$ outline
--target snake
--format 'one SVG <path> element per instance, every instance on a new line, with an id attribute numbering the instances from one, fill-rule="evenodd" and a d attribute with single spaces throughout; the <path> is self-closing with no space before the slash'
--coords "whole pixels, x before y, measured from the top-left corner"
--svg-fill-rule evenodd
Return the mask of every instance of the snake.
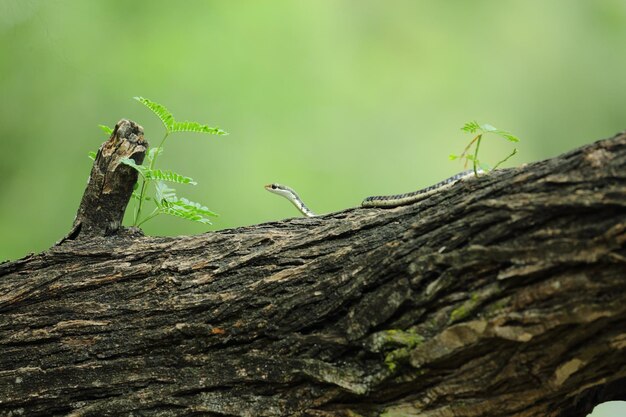
<path id="1" fill-rule="evenodd" d="M 443 180 L 433 185 L 409 193 L 380 196 L 372 196 L 365 198 L 361 204 L 361 207 L 368 208 L 391 208 L 415 203 L 443 190 L 451 187 L 458 182 L 483 173 L 479 168 L 478 170 L 467 170 L 454 175 Z M 313 217 L 317 215 L 304 203 L 295 190 L 287 186 L 276 183 L 265 185 L 265 189 L 270 192 L 281 196 L 285 198 L 289 201 L 306 217 Z"/>

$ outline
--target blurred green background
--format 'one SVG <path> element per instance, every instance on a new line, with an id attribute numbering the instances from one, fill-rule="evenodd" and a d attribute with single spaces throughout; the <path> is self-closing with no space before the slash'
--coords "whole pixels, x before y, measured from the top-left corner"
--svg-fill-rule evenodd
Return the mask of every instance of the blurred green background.
<path id="1" fill-rule="evenodd" d="M 155 145 L 164 131 L 158 120 L 131 97 L 141 95 L 166 105 L 177 117 L 217 125 L 232 133 L 225 137 L 179 134 L 170 138 L 159 166 L 192 176 L 200 185 L 178 187 L 179 194 L 201 202 L 222 215 L 209 227 L 162 216 L 145 224 L 148 235 L 182 235 L 247 225 L 299 215 L 290 204 L 262 189 L 267 182 L 282 182 L 297 189 L 313 210 L 322 213 L 357 206 L 366 195 L 412 191 L 462 170 L 461 164 L 448 161 L 447 155 L 460 152 L 468 138 L 458 129 L 467 121 L 475 119 L 510 131 L 521 137 L 520 152 L 508 165 L 546 158 L 626 129 L 626 2 L 622 0 L 427 1 L 316 0 L 302 1 L 168 1 L 0 0 L 0 229 L 0 259 L 13 259 L 46 249 L 69 230 L 89 174 L 91 162 L 86 155 L 106 139 L 96 125 L 114 125 L 120 118 L 129 118 L 144 126 L 147 138 Z M 484 149 L 484 158 L 493 162 L 510 151 L 508 143 L 495 138 Z M 609 407 L 603 416 L 619 415 Z"/>
<path id="2" fill-rule="evenodd" d="M 626 3 L 622 1 L 476 1 L 472 2 L 402 1 L 389 2 L 324 0 L 298 1 L 158 1 L 2 0 L 0 12 L 1 89 L 0 217 L 2 232 L 0 258 L 14 258 L 45 249 L 69 230 L 92 164 L 85 155 L 106 140 L 97 124 L 114 125 L 120 118 L 130 118 L 144 126 L 147 138 L 155 145 L 164 133 L 159 121 L 131 97 L 141 95 L 166 105 L 178 117 L 220 126 L 231 133 L 225 137 L 177 134 L 170 138 L 159 165 L 192 176 L 200 185 L 178 187 L 180 194 L 202 202 L 222 215 L 209 227 L 162 216 L 146 224 L 147 234 L 190 234 L 257 223 L 299 215 L 290 204 L 264 191 L 263 184 L 276 181 L 295 187 L 314 210 L 321 213 L 356 206 L 366 195 L 408 191 L 431 184 L 463 168 L 447 159 L 448 153 L 461 151 L 468 138 L 458 128 L 472 118 L 511 131 L 524 139 L 511 165 L 546 158 L 626 129 Z M 484 157 L 494 160 L 510 151 L 508 143 L 494 138 Z"/>
<path id="3" fill-rule="evenodd" d="M 288 203 L 262 189 L 267 182 L 282 182 L 295 188 L 314 211 L 321 213 L 357 206 L 367 195 L 405 192 L 426 186 L 463 169 L 447 155 L 460 152 L 469 138 L 458 129 L 467 121 L 475 119 L 511 131 L 522 138 L 518 155 L 510 161 L 509 166 L 546 158 L 626 129 L 626 1 L 620 0 L 593 1 L 395 1 L 391 2 L 326 0 L 294 1 L 162 1 L 0 0 L 0 193 L 0 259 L 13 259 L 46 249 L 69 230 L 92 164 L 86 155 L 106 139 L 97 124 L 114 125 L 120 118 L 129 118 L 144 126 L 147 139 L 156 145 L 164 131 L 158 120 L 131 97 L 141 95 L 166 105 L 176 117 L 216 125 L 230 132 L 226 137 L 177 133 L 169 139 L 159 165 L 193 177 L 200 185 L 176 187 L 181 195 L 201 202 L 221 214 L 212 227 L 161 216 L 145 224 L 146 233 L 156 235 L 192 234 L 297 216 L 298 212 Z M 494 162 L 511 151 L 508 143 L 494 137 L 484 149 L 485 160 Z"/>

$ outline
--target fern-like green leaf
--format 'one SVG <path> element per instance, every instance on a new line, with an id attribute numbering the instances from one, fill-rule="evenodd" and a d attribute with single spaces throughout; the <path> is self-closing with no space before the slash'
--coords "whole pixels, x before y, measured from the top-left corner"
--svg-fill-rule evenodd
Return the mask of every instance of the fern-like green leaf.
<path id="1" fill-rule="evenodd" d="M 131 167 L 141 174 L 144 181 L 140 193 L 133 193 L 133 197 L 140 200 L 136 210 L 134 224 L 141 224 L 159 214 L 167 214 L 206 224 L 211 224 L 205 216 L 218 216 L 203 205 L 176 196 L 176 191 L 165 184 L 165 181 L 182 184 L 197 184 L 192 178 L 181 175 L 169 170 L 165 171 L 153 168 L 158 157 L 162 150 L 162 146 L 170 133 L 177 132 L 190 132 L 225 135 L 228 133 L 218 128 L 190 121 L 177 122 L 171 113 L 162 105 L 142 97 L 133 97 L 154 113 L 162 122 L 166 129 L 166 133 L 159 147 L 148 149 L 144 165 L 139 165 L 132 159 L 122 159 L 121 163 Z M 153 181 L 156 189 L 154 201 L 157 206 L 154 211 L 143 219 L 140 218 L 141 209 L 143 200 L 150 199 L 145 197 L 145 187 L 146 181 Z"/>
<path id="2" fill-rule="evenodd" d="M 101 125 L 103 124 L 97 126 L 106 134 L 110 136 L 113 132 L 113 129 L 105 125 Z"/>
<path id="3" fill-rule="evenodd" d="M 197 222 L 205 224 L 212 224 L 210 220 L 206 218 L 201 215 L 191 212 L 183 210 L 180 210 L 173 206 L 171 207 L 166 207 L 159 209 L 159 212 L 165 214 L 182 218 L 188 220 Z"/>
<path id="4" fill-rule="evenodd" d="M 172 126 L 175 122 L 173 115 L 162 105 L 158 103 L 152 101 L 146 98 L 140 97 L 135 97 L 133 98 L 141 103 L 149 109 L 161 120 L 165 127 L 168 132 L 172 131 L 171 130 Z"/>
<path id="5" fill-rule="evenodd" d="M 496 134 L 501 136 L 511 142 L 519 142 L 519 139 L 515 136 L 508 132 L 503 130 L 501 130 L 489 124 L 484 124 L 479 127 L 484 131 L 484 132 Z"/>
<path id="6" fill-rule="evenodd" d="M 164 206 L 171 202 L 179 200 L 175 193 L 175 189 L 169 187 L 162 181 L 156 181 L 155 185 L 156 191 L 156 199 L 155 201 L 159 207 Z"/>
<path id="7" fill-rule="evenodd" d="M 218 135 L 227 135 L 228 133 L 218 128 L 213 127 L 195 122 L 187 121 L 181 122 L 174 122 L 171 128 L 170 132 L 189 132 L 206 133 Z"/>
<path id="8" fill-rule="evenodd" d="M 213 212 L 204 206 L 199 203 L 193 202 L 185 198 L 181 198 L 173 204 L 181 209 L 201 215 L 208 216 L 218 217 L 217 213 Z"/>
<path id="9" fill-rule="evenodd" d="M 496 133 L 508 140 L 508 141 L 513 142 L 519 142 L 519 138 L 513 135 L 508 132 L 500 130 L 499 129 Z"/>
<path id="10" fill-rule="evenodd" d="M 217 214 L 211 211 L 206 207 L 198 203 L 193 202 L 185 198 L 178 198 L 173 188 L 169 187 L 162 181 L 156 181 L 156 191 L 157 199 L 156 201 L 159 213 L 166 214 L 206 224 L 211 224 L 210 220 L 205 216 L 217 216 Z"/>
<path id="11" fill-rule="evenodd" d="M 468 122 L 460 129 L 462 130 L 469 133 L 474 133 L 479 129 L 482 127 L 475 121 L 470 121 L 472 122 Z"/>
<path id="12" fill-rule="evenodd" d="M 120 162 L 126 165 L 131 167 L 137 171 L 142 175 L 142 177 L 146 178 L 146 173 L 151 170 L 148 169 L 150 168 L 144 167 L 146 166 L 136 164 L 136 163 L 133 159 L 129 158 L 124 158 L 120 159 Z"/>
<path id="13" fill-rule="evenodd" d="M 119 161 L 133 168 L 146 180 L 152 180 L 174 182 L 174 183 L 196 185 L 197 183 L 191 178 L 176 173 L 170 170 L 164 171 L 157 169 L 151 169 L 143 165 L 139 165 L 133 160 L 129 158 L 123 158 Z"/>
<path id="14" fill-rule="evenodd" d="M 146 169 L 143 176 L 147 179 L 165 181 L 177 183 L 182 184 L 188 184 L 195 185 L 197 184 L 192 178 L 180 175 L 170 170 L 164 171 L 157 169 L 149 170 L 151 169 Z"/>
<path id="15" fill-rule="evenodd" d="M 95 161 L 97 154 L 97 152 L 90 151 L 89 153 L 88 151 L 88 156 L 90 159 Z"/>

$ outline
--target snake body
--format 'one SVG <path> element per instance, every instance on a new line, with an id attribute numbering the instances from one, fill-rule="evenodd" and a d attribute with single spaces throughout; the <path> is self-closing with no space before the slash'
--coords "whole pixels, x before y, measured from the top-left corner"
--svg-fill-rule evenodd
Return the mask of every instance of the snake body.
<path id="1" fill-rule="evenodd" d="M 428 187 L 409 193 L 386 196 L 371 196 L 364 199 L 362 203 L 362 207 L 393 207 L 411 204 L 426 198 L 431 195 L 444 189 L 449 188 L 459 181 L 472 177 L 474 174 L 474 170 L 466 170 L 441 181 Z M 480 173 L 483 171 L 477 171 Z"/>
<path id="2" fill-rule="evenodd" d="M 440 191 L 451 187 L 458 182 L 470 178 L 475 175 L 474 170 L 467 170 L 452 176 L 428 187 L 410 193 L 382 196 L 371 196 L 364 199 L 361 206 L 367 208 L 373 207 L 388 208 L 411 204 L 426 198 Z M 304 203 L 297 193 L 292 188 L 282 185 L 274 183 L 265 186 L 265 189 L 271 192 L 282 196 L 288 199 L 304 216 L 311 217 L 316 216 Z M 477 173 L 482 173 L 482 170 L 478 170 Z"/>

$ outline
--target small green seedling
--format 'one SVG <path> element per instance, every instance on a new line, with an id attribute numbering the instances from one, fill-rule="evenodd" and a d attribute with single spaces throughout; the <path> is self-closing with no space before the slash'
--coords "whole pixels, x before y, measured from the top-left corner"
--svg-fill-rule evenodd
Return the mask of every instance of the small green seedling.
<path id="1" fill-rule="evenodd" d="M 460 155 L 452 154 L 448 157 L 452 160 L 461 159 L 465 159 L 465 168 L 471 161 L 475 176 L 478 175 L 478 169 L 480 168 L 486 171 L 494 170 L 503 163 L 517 153 L 516 147 L 508 156 L 497 163 L 493 168 L 489 169 L 487 165 L 481 162 L 478 157 L 481 142 L 484 134 L 491 133 L 500 136 L 509 141 L 514 143 L 519 142 L 518 138 L 507 131 L 501 130 L 489 124 L 479 125 L 476 121 L 466 123 L 461 129 L 461 130 L 471 134 L 476 134 Z M 472 146 L 474 146 L 473 153 L 471 150 Z"/>
<path id="2" fill-rule="evenodd" d="M 165 134 L 157 147 L 150 147 L 146 154 L 145 165 L 139 165 L 129 158 L 125 158 L 120 161 L 133 168 L 141 175 L 141 185 L 136 184 L 132 195 L 137 201 L 133 222 L 133 226 L 139 226 L 160 214 L 166 214 L 205 224 L 212 224 L 207 216 L 218 216 L 203 205 L 177 196 L 175 190 L 167 185 L 165 182 L 194 185 L 198 184 L 192 178 L 181 175 L 169 170 L 155 169 L 157 157 L 163 152 L 163 145 L 171 133 L 180 132 L 193 132 L 220 135 L 227 135 L 226 131 L 195 122 L 184 121 L 180 122 L 176 121 L 173 116 L 164 106 L 143 97 L 134 98 L 153 112 L 162 122 L 165 128 Z M 141 216 L 144 203 L 152 200 L 155 206 L 151 213 L 144 217 Z M 98 126 L 108 135 L 112 134 L 112 129 L 103 125 Z M 146 195 L 150 185 L 154 185 L 154 197 Z M 96 153 L 90 152 L 88 157 L 95 159 Z"/>

